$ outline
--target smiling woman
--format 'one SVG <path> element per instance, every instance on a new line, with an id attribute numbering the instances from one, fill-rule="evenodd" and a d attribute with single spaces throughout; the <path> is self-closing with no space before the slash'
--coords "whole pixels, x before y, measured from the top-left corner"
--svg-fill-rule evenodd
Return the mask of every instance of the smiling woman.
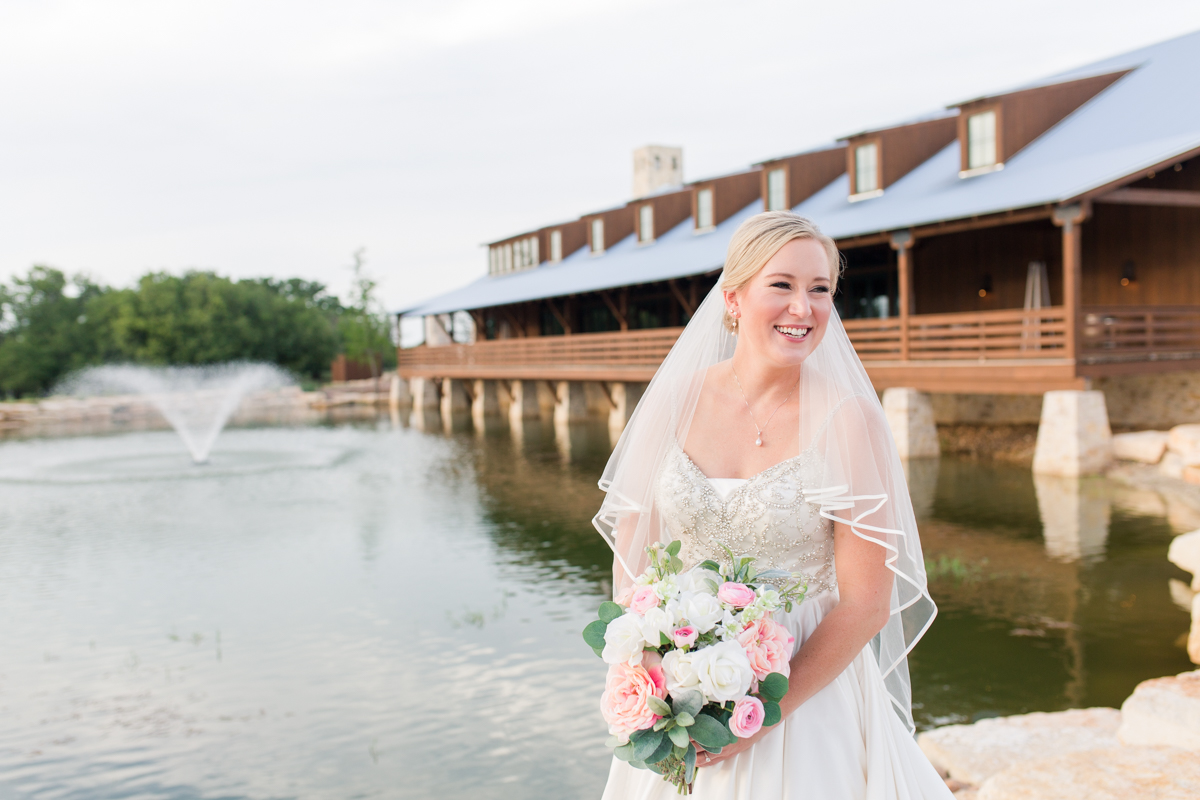
<path id="1" fill-rule="evenodd" d="M 615 550 L 614 586 L 619 598 L 646 566 L 645 547 L 673 542 L 684 571 L 726 555 L 751 556 L 762 569 L 782 569 L 808 588 L 803 602 L 773 616 L 791 638 L 788 687 L 780 702 L 782 721 L 706 754 L 699 745 L 694 795 L 705 798 L 950 798 L 949 791 L 914 742 L 907 655 L 934 618 L 914 516 L 899 458 L 877 397 L 831 303 L 840 264 L 835 245 L 809 221 L 788 211 L 775 211 L 749 217 L 732 238 L 722 278 L 698 310 L 648 388 L 608 463 L 601 486 L 608 494 L 595 522 Z M 605 798 L 665 798 L 675 790 L 651 773 L 614 759 Z M 687 599 L 668 609 L 676 626 L 689 627 Z M 646 652 L 659 652 L 658 635 L 645 641 Z M 666 676 L 666 693 L 680 689 Z"/>

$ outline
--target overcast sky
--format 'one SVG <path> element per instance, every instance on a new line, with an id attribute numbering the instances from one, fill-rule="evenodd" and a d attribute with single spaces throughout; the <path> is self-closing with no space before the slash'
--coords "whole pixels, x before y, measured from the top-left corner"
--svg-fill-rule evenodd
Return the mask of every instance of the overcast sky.
<path id="1" fill-rule="evenodd" d="M 687 181 L 718 174 L 1198 29 L 1200 5 L 1196 0 L 944 2 L 765 2 L 761 0 L 581 0 L 279 1 L 0 0 L 0 281 L 39 262 L 122 286 L 149 270 L 209 269 L 232 276 L 302 276 L 346 292 L 352 252 L 362 246 L 388 306 L 396 309 L 474 279 L 487 268 L 482 243 L 629 200 L 633 149 L 645 143 L 682 144 Z"/>

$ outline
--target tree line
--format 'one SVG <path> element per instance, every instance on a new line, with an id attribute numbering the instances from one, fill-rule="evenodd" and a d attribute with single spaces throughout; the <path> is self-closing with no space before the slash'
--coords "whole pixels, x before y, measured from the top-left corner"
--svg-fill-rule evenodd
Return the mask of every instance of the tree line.
<path id="1" fill-rule="evenodd" d="M 374 299 L 374 284 L 363 277 L 361 251 L 355 255 L 355 299 L 345 305 L 322 284 L 295 278 L 283 280 L 269 278 L 233 280 L 208 271 L 190 271 L 178 276 L 161 271 L 146 274 L 131 288 L 113 288 L 79 275 L 68 278 L 61 270 L 35 265 L 24 275 L 0 284 L 0 395 L 11 397 L 42 396 L 69 372 L 86 366 L 110 363 L 161 365 L 196 365 L 241 360 L 272 362 L 310 381 L 327 379 L 332 360 L 340 353 L 383 370 L 396 362 L 387 317 Z"/>

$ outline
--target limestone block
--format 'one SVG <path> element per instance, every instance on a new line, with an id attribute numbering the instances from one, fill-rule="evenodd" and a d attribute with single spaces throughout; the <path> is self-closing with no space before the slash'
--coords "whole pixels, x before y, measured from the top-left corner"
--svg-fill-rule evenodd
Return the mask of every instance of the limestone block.
<path id="1" fill-rule="evenodd" d="M 1184 424 L 1175 426 L 1170 430 L 1168 440 L 1168 449 L 1181 457 L 1184 466 L 1195 466 L 1200 465 L 1200 424 Z"/>
<path id="2" fill-rule="evenodd" d="M 886 418 L 896 442 L 901 459 L 936 457 L 941 453 L 929 394 L 910 388 L 893 387 L 885 390 L 882 402 Z"/>
<path id="3" fill-rule="evenodd" d="M 616 382 L 611 385 L 612 400 L 614 406 L 609 415 L 609 427 L 614 439 L 618 438 L 634 412 L 636 406 L 645 390 L 647 384 L 632 382 Z"/>
<path id="4" fill-rule="evenodd" d="M 443 379 L 441 395 L 441 414 L 444 425 L 448 433 L 453 427 L 453 418 L 469 414 L 472 402 L 464 381 L 456 379 Z"/>
<path id="5" fill-rule="evenodd" d="M 1121 713 L 1111 708 L 1088 708 L 1049 713 L 1042 712 L 984 720 L 968 725 L 953 725 L 925 732 L 918 736 L 918 744 L 932 763 L 955 780 L 977 785 L 1014 765 L 1028 760 L 1092 749 L 1118 746 L 1117 733 Z"/>
<path id="6" fill-rule="evenodd" d="M 1184 462 L 1182 456 L 1174 451 L 1168 450 L 1162 458 L 1159 464 L 1159 473 L 1165 477 L 1180 479 L 1183 477 Z"/>
<path id="7" fill-rule="evenodd" d="M 1123 745 L 1162 745 L 1200 751 L 1200 670 L 1177 675 L 1153 679 L 1140 683 L 1122 706 L 1118 737 Z M 1200 766 L 1200 756 L 1193 752 L 1192 757 Z"/>
<path id="8" fill-rule="evenodd" d="M 1168 433 L 1160 431 L 1141 431 L 1137 432 L 1117 434 L 1112 437 L 1113 456 L 1117 459 L 1152 464 L 1158 464 L 1167 448 Z"/>
<path id="9" fill-rule="evenodd" d="M 1192 588 L 1189 584 L 1177 579 L 1172 578 L 1168 580 L 1168 589 L 1173 603 L 1178 607 L 1185 611 L 1191 613 L 1193 606 L 1194 599 L 1198 596 L 1198 592 Z"/>
<path id="10" fill-rule="evenodd" d="M 1172 747 L 1112 747 L 1072 753 L 1021 763 L 993 776 L 980 787 L 977 800 L 1163 800 L 1194 800 L 1200 796 L 1200 760 L 1194 752 Z"/>
<path id="11" fill-rule="evenodd" d="M 1193 597 L 1191 612 L 1191 625 L 1187 642 L 1187 650 L 1189 658 L 1193 663 L 1200 664 L 1200 593 Z"/>
<path id="12" fill-rule="evenodd" d="M 1073 476 L 1099 473 L 1111 462 L 1112 439 L 1103 392 L 1064 390 L 1045 392 L 1034 458 L 1033 469 L 1034 473 Z"/>
<path id="13" fill-rule="evenodd" d="M 1180 568 L 1193 575 L 1192 588 L 1200 591 L 1200 529 L 1175 537 L 1168 548 L 1168 560 Z"/>

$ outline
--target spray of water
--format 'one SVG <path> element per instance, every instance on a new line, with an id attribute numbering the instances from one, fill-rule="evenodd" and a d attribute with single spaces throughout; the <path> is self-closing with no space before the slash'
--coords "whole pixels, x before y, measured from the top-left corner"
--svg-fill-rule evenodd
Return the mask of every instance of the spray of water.
<path id="1" fill-rule="evenodd" d="M 247 393 L 293 384 L 293 380 L 285 371 L 272 364 L 237 362 L 217 365 L 177 367 L 149 367 L 126 365 L 114 365 L 88 368 L 71 376 L 58 387 L 57 393 L 85 396 L 126 394 L 141 395 L 158 410 L 179 435 L 196 464 L 205 463 L 218 436 Z"/>

